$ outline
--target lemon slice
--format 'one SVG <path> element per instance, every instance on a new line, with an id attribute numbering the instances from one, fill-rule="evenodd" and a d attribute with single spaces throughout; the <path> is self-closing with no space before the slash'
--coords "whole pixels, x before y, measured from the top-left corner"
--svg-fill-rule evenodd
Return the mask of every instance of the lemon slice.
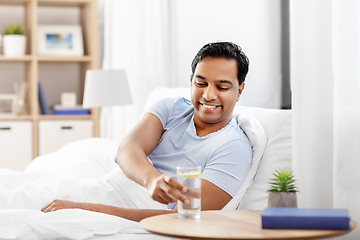
<path id="1" fill-rule="evenodd" d="M 178 176 L 189 177 L 197 177 L 201 176 L 201 172 L 195 171 L 188 171 L 190 172 L 177 173 Z"/>

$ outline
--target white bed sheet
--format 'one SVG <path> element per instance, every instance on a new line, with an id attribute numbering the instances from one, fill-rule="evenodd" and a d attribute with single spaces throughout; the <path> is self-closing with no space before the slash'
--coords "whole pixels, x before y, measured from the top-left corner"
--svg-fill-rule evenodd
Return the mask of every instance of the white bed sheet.
<path id="1" fill-rule="evenodd" d="M 105 214 L 75 209 L 60 210 L 52 213 L 41 213 L 41 208 L 55 199 L 101 203 L 116 206 L 139 208 L 151 208 L 166 209 L 165 205 L 156 202 L 151 199 L 146 189 L 127 178 L 120 170 L 114 161 L 117 144 L 105 139 L 94 138 L 70 143 L 56 152 L 36 158 L 27 168 L 24 173 L 0 168 L 0 239 L 140 239 L 170 239 L 148 233 L 136 222 Z"/>

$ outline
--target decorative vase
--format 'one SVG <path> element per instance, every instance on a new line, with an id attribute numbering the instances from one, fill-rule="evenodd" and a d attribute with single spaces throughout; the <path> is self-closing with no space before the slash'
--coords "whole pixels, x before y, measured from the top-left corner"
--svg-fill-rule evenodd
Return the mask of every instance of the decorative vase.
<path id="1" fill-rule="evenodd" d="M 25 55 L 26 41 L 26 36 L 24 35 L 19 35 L 13 34 L 15 35 L 4 35 L 3 38 L 3 45 L 4 55 L 7 57 L 20 57 Z"/>
<path id="2" fill-rule="evenodd" d="M 280 192 L 279 193 L 273 192 L 269 192 L 268 201 L 268 207 L 297 207 L 297 197 L 296 193 L 292 193 Z"/>

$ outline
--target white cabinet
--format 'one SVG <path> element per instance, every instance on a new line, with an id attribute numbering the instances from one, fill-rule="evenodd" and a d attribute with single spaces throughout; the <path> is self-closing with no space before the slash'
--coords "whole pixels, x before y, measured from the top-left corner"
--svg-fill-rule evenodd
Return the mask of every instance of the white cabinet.
<path id="1" fill-rule="evenodd" d="M 32 133 L 32 121 L 0 121 L 0 168 L 6 168 L 10 169 L 23 171 L 33 158 L 32 145 L 33 134 Z"/>
<path id="2" fill-rule="evenodd" d="M 93 120 L 41 120 L 38 122 L 39 144 L 39 155 L 41 155 L 52 152 L 57 150 L 67 143 L 74 141 L 93 137 Z"/>

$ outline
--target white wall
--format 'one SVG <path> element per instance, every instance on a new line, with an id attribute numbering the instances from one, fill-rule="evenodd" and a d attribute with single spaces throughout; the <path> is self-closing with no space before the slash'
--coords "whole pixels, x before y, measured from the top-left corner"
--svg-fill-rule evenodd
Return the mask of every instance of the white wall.
<path id="1" fill-rule="evenodd" d="M 197 51 L 206 43 L 214 41 L 231 41 L 240 45 L 250 60 L 250 70 L 246 82 L 245 90 L 239 102 L 240 105 L 274 108 L 281 108 L 281 82 L 280 35 L 281 31 L 280 12 L 280 0 L 258 0 L 254 1 L 244 0 L 170 0 L 170 28 L 171 63 L 171 75 L 168 80 L 173 83 L 170 85 L 182 87 L 189 86 L 189 79 L 191 72 L 190 64 Z M 79 14 L 75 8 L 63 8 L 58 9 L 43 7 L 39 12 L 39 23 L 49 23 L 76 24 L 79 20 Z M 8 7 L 1 6 L 0 11 L 0 29 L 3 29 L 3 25 L 13 22 L 23 22 L 23 8 L 14 6 Z M 12 84 L 1 84 L 3 91 L 11 93 Z M 58 96 L 53 99 L 49 96 L 52 105 L 59 102 Z M 10 75 L 3 71 L 2 79 L 9 79 Z M 8 68 L 4 64 L 0 64 L 0 69 Z M 43 79 L 54 78 L 54 76 L 43 76 Z M 61 75 L 56 74 L 60 81 L 64 79 Z M 22 66 L 12 65 L 20 70 Z M 99 0 L 99 7 L 101 4 L 103 0 Z M 63 18 L 65 10 L 67 17 Z"/>
<path id="2" fill-rule="evenodd" d="M 254 1 L 244 0 L 171 0 L 171 21 L 172 61 L 174 65 L 172 68 L 172 81 L 177 82 L 178 86 L 183 87 L 189 86 L 189 82 L 191 71 L 190 65 L 193 58 L 199 49 L 208 42 L 219 41 L 231 41 L 236 43 L 241 46 L 243 50 L 250 60 L 250 70 L 246 81 L 245 90 L 239 102 L 241 105 L 271 108 L 281 108 L 281 61 L 280 36 L 281 32 L 280 9 L 280 0 L 258 0 Z"/>

